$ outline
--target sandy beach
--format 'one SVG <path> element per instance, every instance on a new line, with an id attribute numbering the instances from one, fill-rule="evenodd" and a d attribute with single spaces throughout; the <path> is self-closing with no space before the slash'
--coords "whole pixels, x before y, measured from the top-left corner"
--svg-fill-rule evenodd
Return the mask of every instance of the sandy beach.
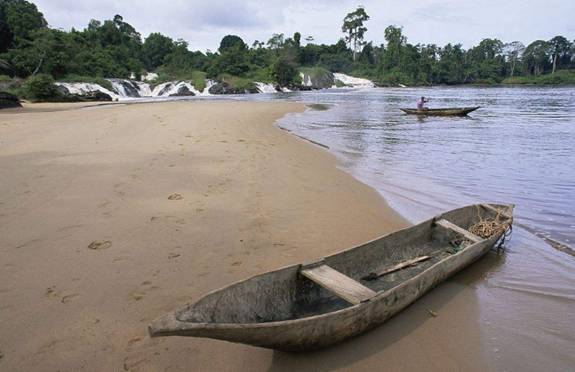
<path id="1" fill-rule="evenodd" d="M 338 168 L 336 158 L 323 149 L 272 126 L 275 120 L 290 112 L 304 111 L 303 104 L 218 101 L 188 101 L 81 108 L 77 105 L 34 105 L 0 114 L 0 371 L 207 371 L 310 370 L 469 371 L 486 369 L 474 294 L 466 289 L 472 276 L 481 274 L 485 260 L 468 269 L 465 278 L 455 276 L 382 327 L 355 339 L 317 353 L 292 354 L 204 339 L 183 338 L 149 339 L 146 326 L 153 319 L 216 288 L 270 269 L 323 256 L 407 226 L 407 222 L 391 209 L 378 193 Z M 429 308 L 440 315 L 431 317 Z"/>

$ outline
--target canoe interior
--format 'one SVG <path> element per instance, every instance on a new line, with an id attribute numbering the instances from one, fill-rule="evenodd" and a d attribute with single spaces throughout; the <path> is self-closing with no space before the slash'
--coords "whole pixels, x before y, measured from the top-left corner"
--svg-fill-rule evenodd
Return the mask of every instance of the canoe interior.
<path id="1" fill-rule="evenodd" d="M 204 323 L 247 324 L 291 320 L 323 314 L 354 306 L 300 274 L 301 265 L 292 266 L 260 275 L 208 294 L 197 302 L 180 309 L 176 314 L 176 318 L 181 322 Z M 451 255 L 454 249 L 449 242 L 462 237 L 452 231 L 433 224 L 433 219 L 410 228 L 405 229 L 349 250 L 324 258 L 324 263 L 376 292 L 389 290 Z M 478 205 L 474 205 L 451 211 L 438 217 L 447 219 L 461 227 L 467 229 L 481 218 L 493 218 L 496 212 Z M 424 255 L 432 256 L 431 258 L 412 267 L 406 268 L 371 281 L 363 280 L 368 274 L 401 262 Z M 507 206 L 495 205 L 504 210 Z"/>

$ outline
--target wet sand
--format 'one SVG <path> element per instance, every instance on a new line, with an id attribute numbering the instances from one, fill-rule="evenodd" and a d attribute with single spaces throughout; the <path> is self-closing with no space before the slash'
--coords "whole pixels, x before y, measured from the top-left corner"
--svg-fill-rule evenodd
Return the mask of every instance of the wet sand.
<path id="1" fill-rule="evenodd" d="M 377 370 L 478 371 L 486 369 L 475 291 L 468 290 L 474 276 L 482 276 L 485 259 L 439 287 L 380 328 L 335 347 L 314 353 L 292 354 L 205 339 L 179 338 L 149 339 L 146 327 L 152 319 L 209 291 L 250 276 L 288 264 L 318 258 L 408 225 L 373 190 L 337 168 L 337 160 L 323 149 L 273 127 L 272 122 L 289 112 L 304 110 L 304 105 L 287 103 L 193 101 L 130 105 L 113 105 L 78 110 L 76 106 L 36 106 L 0 112 L 0 370 L 118 371 L 239 370 Z"/>

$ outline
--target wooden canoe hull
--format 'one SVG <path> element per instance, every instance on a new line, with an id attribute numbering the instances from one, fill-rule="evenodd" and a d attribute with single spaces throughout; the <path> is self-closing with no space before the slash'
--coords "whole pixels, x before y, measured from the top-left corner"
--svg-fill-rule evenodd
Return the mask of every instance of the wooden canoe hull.
<path id="1" fill-rule="evenodd" d="M 314 316 L 290 320 L 255 323 L 233 324 L 184 322 L 177 319 L 176 312 L 168 314 L 152 323 L 149 329 L 151 336 L 168 336 L 172 335 L 210 338 L 287 351 L 301 351 L 319 349 L 339 342 L 362 333 L 383 323 L 450 276 L 465 268 L 489 251 L 497 242 L 503 234 L 499 234 L 471 245 L 460 251 L 434 264 L 418 274 L 387 291 L 379 292 L 371 299 L 343 309 Z M 400 244 L 394 240 L 401 240 L 408 233 L 420 234 L 432 229 L 436 220 L 440 218 L 452 219 L 456 214 L 464 214 L 469 207 L 464 207 L 383 237 L 390 244 Z M 295 265 L 276 271 L 281 272 L 301 269 L 302 265 Z M 329 257 L 352 254 L 357 247 Z M 375 244 L 377 240 L 366 244 Z"/>
<path id="2" fill-rule="evenodd" d="M 401 110 L 407 114 L 417 115 L 422 116 L 465 116 L 470 113 L 480 108 L 481 107 L 466 107 L 464 108 L 450 108 L 430 109 L 426 109 L 420 110 L 416 109 L 402 108 Z"/>

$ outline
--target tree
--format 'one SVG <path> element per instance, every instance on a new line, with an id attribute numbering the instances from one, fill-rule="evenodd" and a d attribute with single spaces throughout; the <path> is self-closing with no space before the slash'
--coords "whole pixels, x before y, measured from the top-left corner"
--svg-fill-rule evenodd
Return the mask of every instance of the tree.
<path id="1" fill-rule="evenodd" d="M 252 45 L 252 49 L 262 49 L 264 46 L 265 45 L 264 42 L 258 41 L 260 40 L 255 40 Z"/>
<path id="2" fill-rule="evenodd" d="M 221 53 L 229 52 L 230 51 L 235 52 L 239 52 L 247 50 L 247 46 L 244 42 L 239 36 L 233 35 L 227 35 L 222 38 L 218 51 Z"/>
<path id="3" fill-rule="evenodd" d="M 491 39 L 484 39 L 476 46 L 472 48 L 466 53 L 467 71 L 467 77 L 470 81 L 474 81 L 478 80 L 483 81 L 498 81 L 503 74 L 504 70 L 503 43 L 497 39 Z"/>
<path id="4" fill-rule="evenodd" d="M 540 75 L 545 72 L 546 68 L 549 66 L 552 52 L 552 48 L 551 44 L 543 40 L 536 40 L 527 46 L 524 52 L 523 57 L 524 63 L 528 74 Z"/>
<path id="5" fill-rule="evenodd" d="M 504 45 L 503 51 L 507 59 L 511 66 L 510 76 L 513 78 L 517 62 L 521 57 L 525 49 L 524 44 L 519 41 L 514 41 Z"/>
<path id="6" fill-rule="evenodd" d="M 288 86 L 293 84 L 296 76 L 297 72 L 296 64 L 286 56 L 282 56 L 276 60 L 272 67 L 272 75 L 278 84 L 282 86 Z"/>
<path id="7" fill-rule="evenodd" d="M 146 39 L 142 47 L 142 55 L 144 64 L 147 70 L 150 71 L 154 70 L 164 63 L 164 58 L 173 51 L 175 46 L 172 39 L 159 33 L 151 33 Z"/>
<path id="8" fill-rule="evenodd" d="M 48 101 L 57 98 L 59 94 L 57 88 L 51 75 L 45 74 L 38 74 L 38 75 L 31 77 L 23 84 L 21 89 L 24 97 L 33 101 Z"/>
<path id="9" fill-rule="evenodd" d="M 383 68 L 389 70 L 400 65 L 401 56 L 402 50 L 405 46 L 406 42 L 406 37 L 402 33 L 402 28 L 394 26 L 388 26 L 384 32 L 385 39 L 387 43 L 384 53 L 383 60 Z"/>
<path id="10" fill-rule="evenodd" d="M 432 84 L 436 82 L 437 62 L 438 61 L 439 49 L 436 44 L 427 44 L 429 45 L 420 46 L 419 71 L 419 80 L 424 82 L 428 84 Z"/>
<path id="11" fill-rule="evenodd" d="M 295 32 L 293 36 L 293 38 L 295 45 L 299 48 L 301 45 L 301 34 L 299 32 Z"/>
<path id="12" fill-rule="evenodd" d="M 273 50 L 277 52 L 284 46 L 285 42 L 283 33 L 278 33 L 280 34 L 273 34 L 272 36 L 267 42 L 268 47 Z"/>
<path id="13" fill-rule="evenodd" d="M 47 27 L 47 23 L 43 15 L 34 4 L 24 0 L 0 0 L 0 53 L 6 51 L 10 48 L 15 46 L 22 41 L 29 40 L 31 32 Z"/>
<path id="14" fill-rule="evenodd" d="M 248 47 L 240 37 L 235 35 L 227 35 L 221 40 L 219 50 L 220 55 L 215 57 L 211 66 L 208 71 L 208 75 L 211 77 L 215 77 L 220 74 L 225 73 L 238 76 L 243 74 L 249 70 Z"/>
<path id="15" fill-rule="evenodd" d="M 372 43 L 373 42 L 368 42 L 363 48 L 359 57 L 359 61 L 366 64 L 371 65 L 375 64 L 375 56 L 374 49 Z"/>
<path id="16" fill-rule="evenodd" d="M 453 45 L 450 43 L 439 50 L 439 60 L 437 64 L 437 79 L 436 83 L 447 84 L 460 84 L 466 82 L 465 75 L 465 53 L 460 44 Z"/>
<path id="17" fill-rule="evenodd" d="M 187 42 L 181 39 L 174 42 L 172 51 L 164 57 L 163 64 L 158 70 L 162 72 L 174 77 L 181 76 L 189 76 L 194 70 L 198 70 L 204 67 L 206 56 L 199 52 L 193 52 L 189 50 Z"/>
<path id="18" fill-rule="evenodd" d="M 364 36 L 367 29 L 363 24 L 370 19 L 364 8 L 360 6 L 353 12 L 347 14 L 343 21 L 342 32 L 347 34 L 346 36 L 346 40 L 353 53 L 353 61 L 356 61 L 357 53 L 364 44 Z"/>
<path id="19" fill-rule="evenodd" d="M 562 62 L 566 60 L 569 61 L 570 59 L 571 44 L 565 37 L 561 36 L 556 36 L 549 41 L 551 51 L 552 55 L 552 74 L 554 74 L 557 67 L 561 65 Z"/>

